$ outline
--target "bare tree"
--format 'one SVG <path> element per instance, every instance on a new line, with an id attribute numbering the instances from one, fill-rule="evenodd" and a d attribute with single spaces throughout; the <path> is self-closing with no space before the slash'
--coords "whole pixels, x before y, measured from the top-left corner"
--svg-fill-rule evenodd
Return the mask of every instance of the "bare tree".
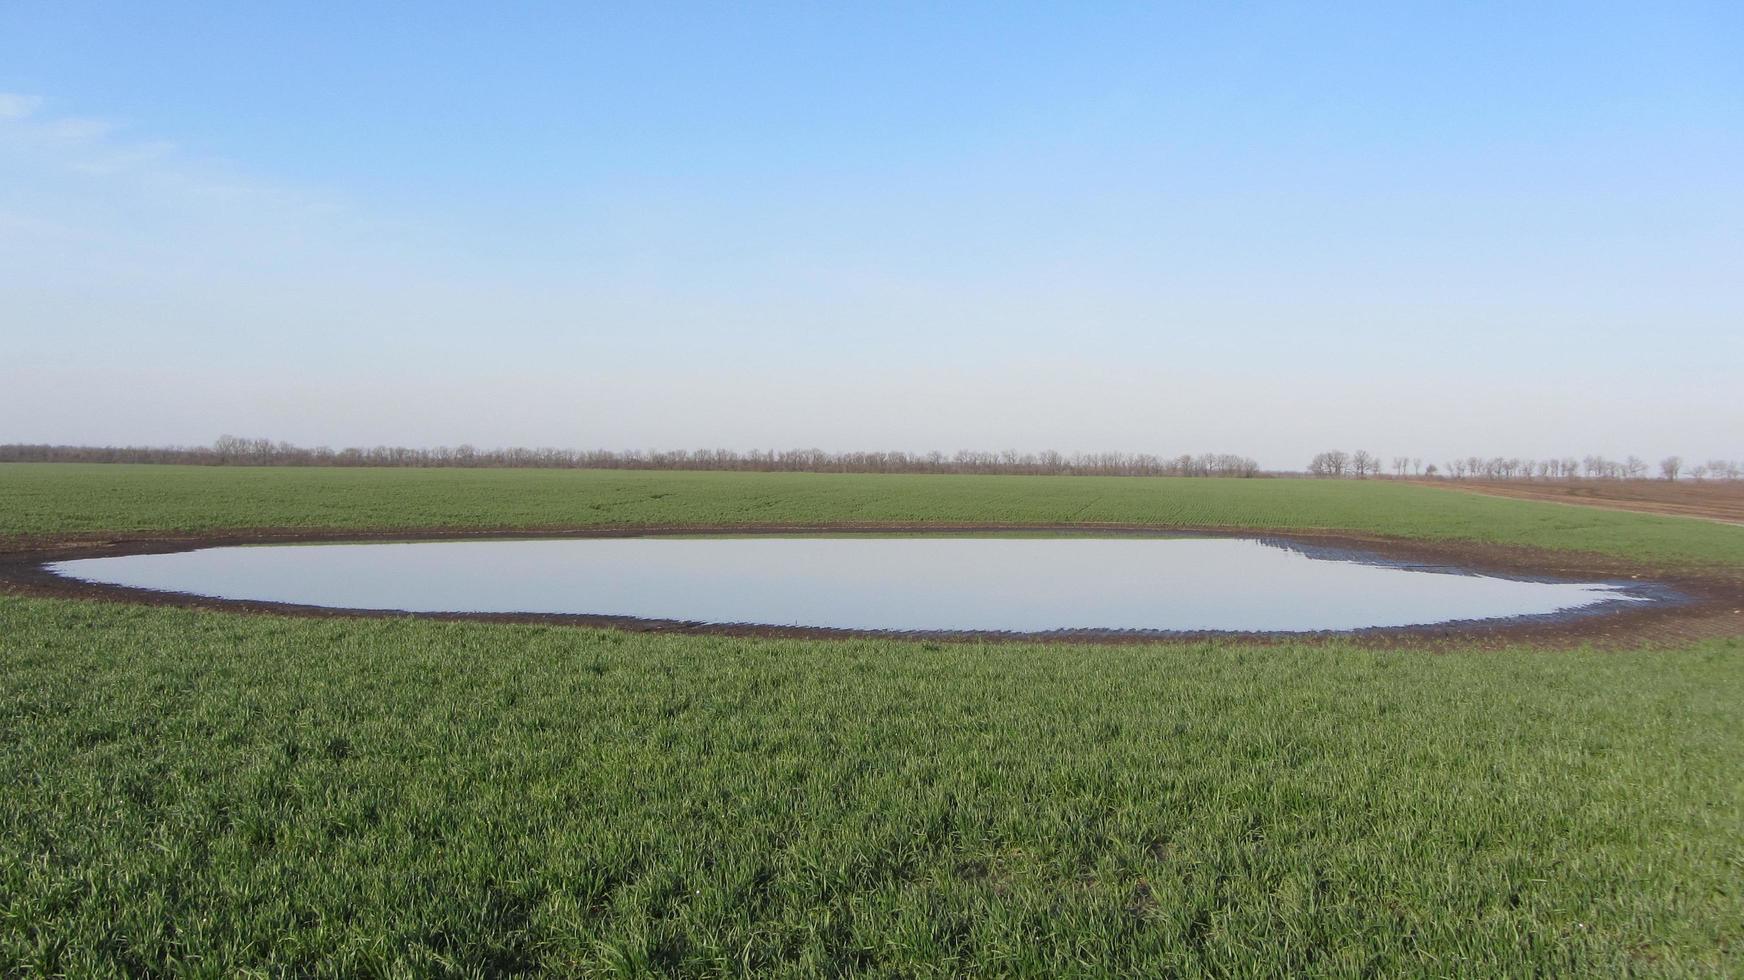
<path id="1" fill-rule="evenodd" d="M 57 445 L 0 444 L 0 462 L 88 462 L 271 466 L 580 468 L 592 469 L 857 472 L 862 473 L 941 473 L 1086 474 L 1112 476 L 1208 475 L 1230 477 L 1260 476 L 1258 461 L 1238 454 L 1212 453 L 1166 460 L 1152 454 L 1100 453 L 1065 455 L 1052 450 L 1036 454 L 964 450 L 948 457 L 944 453 L 866 452 L 831 453 L 817 448 L 735 451 L 722 449 L 676 450 L 575 450 L 513 447 L 483 450 L 467 445 L 422 448 L 394 447 L 302 448 L 283 442 L 223 435 L 209 447 L 89 447 Z"/>
<path id="2" fill-rule="evenodd" d="M 1674 455 L 1662 459 L 1660 463 L 1660 471 L 1663 478 L 1669 481 L 1674 481 L 1678 479 L 1682 465 L 1681 457 Z"/>
<path id="3" fill-rule="evenodd" d="M 1308 472 L 1312 475 L 1319 477 L 1342 477 L 1345 473 L 1350 462 L 1350 457 L 1342 451 L 1335 451 L 1321 452 L 1314 456 L 1309 465 Z"/>

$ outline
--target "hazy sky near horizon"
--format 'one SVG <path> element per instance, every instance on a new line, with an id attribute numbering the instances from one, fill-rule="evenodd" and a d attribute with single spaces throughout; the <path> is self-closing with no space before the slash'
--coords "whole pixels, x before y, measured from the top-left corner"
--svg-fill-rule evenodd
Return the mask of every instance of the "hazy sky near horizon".
<path id="1" fill-rule="evenodd" d="M 1421 456 L 1627 454 L 1744 458 L 1744 4 L 1441 4 L 108 4 L 27 0 L 0 4 L 0 442 L 208 443 L 221 432 L 327 445 L 458 443 L 620 448 L 1035 449 L 1246 453 L 1273 467 L 1298 467 L 1324 447 Z"/>

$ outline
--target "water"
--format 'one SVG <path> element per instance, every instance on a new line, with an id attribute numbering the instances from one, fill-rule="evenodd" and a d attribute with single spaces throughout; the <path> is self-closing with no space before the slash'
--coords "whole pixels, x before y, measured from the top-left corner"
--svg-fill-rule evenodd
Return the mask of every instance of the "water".
<path id="1" fill-rule="evenodd" d="M 558 613 L 702 622 L 907 631 L 1326 631 L 1542 615 L 1632 599 L 1604 583 L 1535 582 L 1361 561 L 1256 539 L 1141 537 L 845 537 L 624 538 L 226 547 L 180 553 L 74 560 L 50 566 L 59 574 L 94 582 L 213 597 L 347 608 L 425 612 Z"/>

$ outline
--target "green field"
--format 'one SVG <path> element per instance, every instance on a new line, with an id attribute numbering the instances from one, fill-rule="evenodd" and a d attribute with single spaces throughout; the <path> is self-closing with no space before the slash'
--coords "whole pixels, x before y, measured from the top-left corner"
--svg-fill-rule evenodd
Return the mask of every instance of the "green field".
<path id="1" fill-rule="evenodd" d="M 667 637 L 567 628 L 392 620 L 313 620 L 0 596 L 0 975 L 842 975 L 1724 975 L 1744 968 L 1744 639 L 1639 651 L 1391 651 L 1333 643 L 1111 647 Z M 1103 522 L 1334 529 L 1591 551 L 1675 565 L 1744 567 L 1744 529 L 1370 482 L 0 466 L 0 536 L 17 538 L 148 530 L 823 522 Z"/>
<path id="2" fill-rule="evenodd" d="M 1496 498 L 1380 480 L 1355 481 L 721 473 L 525 470 L 261 468 L 125 465 L 0 464 L 0 536 L 143 531 L 279 528 L 328 529 L 509 528 L 646 525 L 866 522 L 1063 523 L 1142 523 L 1160 526 L 1335 529 L 1432 539 L 1457 539 L 1584 551 L 1670 564 L 1744 566 L 1744 526 Z"/>

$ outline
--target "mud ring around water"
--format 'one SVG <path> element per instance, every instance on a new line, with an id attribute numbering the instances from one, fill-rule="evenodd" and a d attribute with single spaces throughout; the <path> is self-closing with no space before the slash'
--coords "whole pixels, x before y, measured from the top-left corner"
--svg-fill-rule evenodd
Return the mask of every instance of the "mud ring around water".
<path id="1" fill-rule="evenodd" d="M 830 639 L 861 638 L 963 642 L 1035 642 L 1180 644 L 1229 641 L 1263 644 L 1329 642 L 1428 649 L 1487 648 L 1517 644 L 1550 648 L 1667 646 L 1718 637 L 1744 636 L 1744 568 L 1689 569 L 1581 552 L 1555 551 L 1467 541 L 1431 541 L 1322 530 L 1094 524 L 929 523 L 905 524 L 834 523 L 730 525 L 353 530 L 260 529 L 195 532 L 41 535 L 0 540 L 0 594 L 112 602 L 225 612 L 325 618 L 362 617 L 582 626 L 651 634 Z M 967 534 L 1012 533 L 1265 538 L 1330 555 L 1338 552 L 1406 567 L 1445 568 L 1531 580 L 1616 582 L 1646 591 L 1655 601 L 1535 616 L 1319 633 L 1188 632 L 1069 630 L 1042 633 L 966 632 L 908 632 L 687 622 L 606 615 L 518 613 L 419 613 L 224 599 L 86 582 L 58 575 L 45 566 L 66 560 L 180 552 L 212 547 L 265 544 L 612 538 L 651 536 L 823 534 Z"/>

